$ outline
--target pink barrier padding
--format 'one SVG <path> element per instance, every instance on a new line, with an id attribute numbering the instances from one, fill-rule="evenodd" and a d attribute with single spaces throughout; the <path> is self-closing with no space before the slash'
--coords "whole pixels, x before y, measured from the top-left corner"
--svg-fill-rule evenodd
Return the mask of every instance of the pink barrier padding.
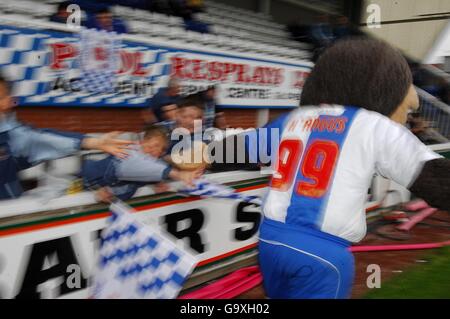
<path id="1" fill-rule="evenodd" d="M 247 278 L 237 282 L 225 289 L 221 292 L 215 295 L 211 296 L 211 299 L 230 299 L 235 297 L 249 290 L 262 283 L 262 276 L 259 272 L 254 274 Z"/>
<path id="2" fill-rule="evenodd" d="M 415 225 L 431 215 L 437 211 L 437 209 L 435 208 L 427 208 L 417 213 L 408 220 L 410 221 L 405 222 L 400 225 L 396 227 L 396 229 L 404 231 L 408 231 L 415 226 Z"/>
<path id="3" fill-rule="evenodd" d="M 439 248 L 450 245 L 450 240 L 442 242 L 434 243 L 428 243 L 414 244 L 392 245 L 365 246 L 354 246 L 350 247 L 350 252 L 365 252 L 382 251 L 405 250 L 413 250 L 428 249 Z"/>
<path id="4" fill-rule="evenodd" d="M 259 266 L 252 266 L 250 267 L 243 268 L 207 286 L 186 294 L 179 297 L 179 299 L 229 299 L 235 297 L 252 288 L 258 285 L 262 282 L 262 277 L 259 271 Z"/>
<path id="5" fill-rule="evenodd" d="M 180 298 L 184 299 L 199 298 L 203 299 L 221 293 L 225 288 L 230 286 L 246 278 L 251 274 L 256 272 L 258 267 L 255 266 L 243 268 L 234 272 L 223 278 L 207 286 L 188 294 L 184 295 Z M 195 297 L 190 296 L 195 293 Z"/>
<path id="6" fill-rule="evenodd" d="M 178 299 L 231 299 L 257 286 L 262 283 L 262 276 L 257 265 L 249 267 L 243 268 L 205 287 L 178 297 Z M 388 251 L 417 250 L 441 248 L 441 247 L 450 246 L 450 240 L 447 241 L 434 243 L 409 244 L 395 245 L 385 245 L 363 246 L 353 246 L 348 249 L 352 252 L 365 252 Z"/>
<path id="7" fill-rule="evenodd" d="M 421 200 L 414 200 L 416 201 L 412 201 L 406 204 L 405 205 L 405 209 L 411 211 L 417 211 L 423 209 L 429 208 L 429 206 L 425 201 Z"/>

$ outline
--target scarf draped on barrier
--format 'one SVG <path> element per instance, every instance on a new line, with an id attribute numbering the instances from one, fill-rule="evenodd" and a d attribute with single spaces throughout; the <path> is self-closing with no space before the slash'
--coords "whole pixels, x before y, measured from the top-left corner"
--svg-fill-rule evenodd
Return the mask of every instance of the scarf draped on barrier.
<path id="1" fill-rule="evenodd" d="M 93 298 L 127 298 L 172 299 L 177 297 L 180 292 L 185 281 L 192 272 L 197 262 L 196 258 L 189 253 L 179 248 L 170 240 L 153 227 L 142 223 L 134 216 L 132 208 L 118 200 L 109 207 L 112 213 L 109 225 L 102 231 L 99 263 L 93 284 Z M 180 193 L 192 196 L 211 197 L 229 199 L 254 203 L 260 205 L 262 200 L 256 196 L 245 196 L 238 193 L 233 189 L 229 187 L 212 183 L 205 180 L 196 180 L 193 187 L 179 190 Z"/>
<path id="2" fill-rule="evenodd" d="M 223 185 L 210 182 L 204 179 L 199 179 L 194 182 L 194 186 L 181 189 L 178 190 L 179 193 L 192 196 L 199 196 L 205 198 L 209 197 L 214 198 L 232 199 L 234 200 L 252 203 L 259 205 L 263 204 L 259 196 L 247 196 L 240 194 L 234 189 Z"/>

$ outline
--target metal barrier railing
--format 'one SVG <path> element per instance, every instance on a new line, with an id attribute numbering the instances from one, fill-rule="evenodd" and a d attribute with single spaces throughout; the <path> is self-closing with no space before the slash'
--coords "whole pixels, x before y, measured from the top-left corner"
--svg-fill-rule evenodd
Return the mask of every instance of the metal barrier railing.
<path id="1" fill-rule="evenodd" d="M 450 141 L 450 106 L 444 103 L 432 95 L 425 91 L 417 87 L 416 88 L 418 94 L 420 103 L 420 107 L 419 111 L 421 115 L 424 119 L 430 123 L 430 128 L 432 129 L 434 137 L 438 143 L 445 143 Z"/>

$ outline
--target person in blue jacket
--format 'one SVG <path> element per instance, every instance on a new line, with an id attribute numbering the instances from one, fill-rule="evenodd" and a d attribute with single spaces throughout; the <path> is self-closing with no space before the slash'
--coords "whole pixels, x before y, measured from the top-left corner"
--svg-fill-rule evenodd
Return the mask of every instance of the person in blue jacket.
<path id="1" fill-rule="evenodd" d="M 126 157 L 128 145 L 133 142 L 115 139 L 117 132 L 108 133 L 99 138 L 89 137 L 83 134 L 67 132 L 61 132 L 50 129 L 36 129 L 22 123 L 17 120 L 13 111 L 15 103 L 13 98 L 10 94 L 10 86 L 7 80 L 0 75 L 0 200 L 16 198 L 21 196 L 23 192 L 19 178 L 18 172 L 36 165 L 44 161 L 51 160 L 67 156 L 77 152 L 81 149 L 92 149 L 104 151 L 118 157 Z"/>
<path id="2" fill-rule="evenodd" d="M 105 30 L 109 32 L 115 32 L 119 34 L 124 33 L 128 33 L 128 29 L 124 21 L 119 18 L 114 17 L 112 13 L 108 7 L 101 8 L 93 14 L 89 13 L 89 17 L 85 27 L 92 28 L 100 30 Z"/>

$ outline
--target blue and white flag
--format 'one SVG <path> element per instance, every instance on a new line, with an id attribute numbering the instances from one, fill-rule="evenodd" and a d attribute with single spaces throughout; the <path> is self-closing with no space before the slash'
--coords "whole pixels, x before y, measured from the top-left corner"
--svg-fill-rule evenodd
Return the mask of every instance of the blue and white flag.
<path id="1" fill-rule="evenodd" d="M 197 262 L 195 257 L 177 246 L 152 226 L 146 225 L 136 219 L 132 213 L 132 208 L 122 203 L 115 203 L 110 206 L 112 214 L 112 223 L 102 232 L 101 241 L 99 267 L 93 281 L 93 297 L 99 299 L 109 299 L 113 298 L 128 299 L 172 299 L 177 297 L 185 281 L 192 272 Z"/>
<path id="2" fill-rule="evenodd" d="M 216 198 L 232 199 L 234 200 L 252 203 L 259 205 L 262 203 L 260 197 L 256 196 L 246 196 L 239 193 L 234 189 L 223 185 L 210 182 L 204 179 L 199 179 L 194 181 L 194 186 L 177 190 L 180 193 L 192 196 L 199 196 L 205 198 L 211 197 Z"/>
<path id="3" fill-rule="evenodd" d="M 104 93 L 112 93 L 114 88 L 114 84 L 116 80 L 116 71 L 119 60 L 119 55 L 118 50 L 120 47 L 120 40 L 115 32 L 108 32 L 104 30 L 84 29 L 80 33 L 80 46 L 79 63 L 81 71 L 80 80 L 81 78 L 81 88 L 85 91 L 101 94 Z"/>

